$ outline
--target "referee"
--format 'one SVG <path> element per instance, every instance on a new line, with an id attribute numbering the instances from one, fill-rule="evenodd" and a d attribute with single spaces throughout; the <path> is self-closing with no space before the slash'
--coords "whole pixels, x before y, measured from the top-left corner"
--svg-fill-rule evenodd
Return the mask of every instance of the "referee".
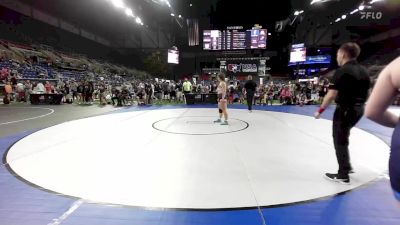
<path id="1" fill-rule="evenodd" d="M 364 107 L 371 84 L 367 70 L 356 61 L 361 51 L 359 46 L 355 43 L 345 43 L 339 48 L 337 55 L 337 61 L 340 68 L 335 72 L 328 92 L 319 110 L 315 114 L 315 118 L 319 119 L 321 115 L 333 100 L 335 100 L 337 106 L 333 117 L 333 138 L 339 169 L 337 174 L 326 173 L 325 176 L 330 180 L 345 184 L 349 184 L 350 182 L 349 173 L 353 172 L 351 167 L 348 147 L 349 143 L 350 130 L 354 127 L 361 118 L 364 112 Z"/>
<path id="2" fill-rule="evenodd" d="M 252 108 L 254 99 L 255 92 L 256 92 L 257 85 L 253 80 L 253 78 L 250 74 L 248 77 L 247 83 L 246 81 L 244 88 L 245 87 L 246 92 L 247 102 L 249 112 L 252 112 Z"/>

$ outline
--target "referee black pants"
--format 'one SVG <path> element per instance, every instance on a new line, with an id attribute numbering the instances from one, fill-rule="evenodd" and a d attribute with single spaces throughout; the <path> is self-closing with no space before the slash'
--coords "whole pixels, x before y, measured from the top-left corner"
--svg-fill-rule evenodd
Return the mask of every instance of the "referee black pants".
<path id="1" fill-rule="evenodd" d="M 253 103 L 254 97 L 254 92 L 247 92 L 247 96 L 246 94 L 247 100 L 248 110 L 252 110 Z"/>
<path id="2" fill-rule="evenodd" d="M 349 149 L 348 150 L 350 132 L 351 128 L 353 128 L 362 117 L 364 112 L 364 105 L 354 106 L 349 107 L 337 106 L 334 113 L 333 122 L 333 135 L 334 145 L 339 166 L 338 174 L 341 176 L 347 176 L 352 169 L 350 162 Z"/>

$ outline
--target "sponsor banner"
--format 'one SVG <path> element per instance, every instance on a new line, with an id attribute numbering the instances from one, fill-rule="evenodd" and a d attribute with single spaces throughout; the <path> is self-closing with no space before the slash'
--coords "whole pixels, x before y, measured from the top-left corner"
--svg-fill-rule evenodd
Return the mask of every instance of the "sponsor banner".
<path id="1" fill-rule="evenodd" d="M 258 71 L 258 67 L 256 63 L 229 63 L 227 69 L 227 71 L 234 74 L 239 73 L 257 73 Z"/>
<path id="2" fill-rule="evenodd" d="M 294 62 L 289 63 L 289 66 L 293 65 L 302 64 L 330 64 L 331 62 L 331 55 L 320 55 L 316 56 L 308 56 L 306 57 L 306 61 L 304 62 L 292 63 Z"/>

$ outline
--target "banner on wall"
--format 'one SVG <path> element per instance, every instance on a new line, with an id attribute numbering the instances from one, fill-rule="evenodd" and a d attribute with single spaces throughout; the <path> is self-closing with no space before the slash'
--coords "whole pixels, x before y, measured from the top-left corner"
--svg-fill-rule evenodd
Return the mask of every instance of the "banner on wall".
<path id="1" fill-rule="evenodd" d="M 234 75 L 240 73 L 247 73 L 254 74 L 258 73 L 258 65 L 256 62 L 252 62 L 240 63 L 229 62 L 227 65 L 227 73 Z"/>
<path id="2" fill-rule="evenodd" d="M 306 61 L 302 62 L 294 63 L 293 62 L 289 63 L 289 66 L 295 65 L 300 64 L 298 65 L 306 64 L 304 65 L 319 64 L 330 64 L 332 59 L 330 58 L 333 58 L 329 55 L 319 55 L 315 56 L 308 56 L 306 57 Z"/>

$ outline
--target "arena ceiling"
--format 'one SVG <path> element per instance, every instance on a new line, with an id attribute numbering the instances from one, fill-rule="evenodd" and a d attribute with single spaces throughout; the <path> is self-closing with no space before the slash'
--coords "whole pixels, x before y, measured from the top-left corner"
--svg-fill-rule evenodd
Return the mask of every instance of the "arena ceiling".
<path id="1" fill-rule="evenodd" d="M 109 40 L 117 40 L 128 33 L 133 34 L 139 34 L 142 29 L 160 30 L 166 33 L 172 33 L 176 36 L 186 36 L 184 28 L 186 18 L 201 18 L 209 23 L 204 23 L 202 28 L 209 28 L 211 22 L 215 28 L 224 28 L 230 25 L 238 25 L 247 27 L 257 24 L 261 24 L 269 28 L 273 28 L 276 21 L 283 20 L 292 16 L 295 10 L 305 10 L 305 22 L 312 26 L 317 26 L 321 24 L 328 24 L 343 13 L 348 11 L 361 4 L 363 0 L 326 0 L 326 2 L 310 5 L 311 0 L 281 0 L 277 1 L 267 0 L 250 0 L 233 2 L 232 0 L 169 0 L 171 4 L 171 9 L 162 2 L 166 0 L 124 0 L 125 5 L 133 9 L 134 14 L 141 17 L 145 27 L 140 26 L 122 12 L 113 7 L 108 0 L 86 0 L 82 1 L 60 0 L 19 0 L 36 8 L 81 27 Z M 371 33 L 371 28 L 364 31 Z M 175 13 L 175 17 L 171 17 L 171 13 Z M 182 14 L 182 18 L 177 17 Z"/>

